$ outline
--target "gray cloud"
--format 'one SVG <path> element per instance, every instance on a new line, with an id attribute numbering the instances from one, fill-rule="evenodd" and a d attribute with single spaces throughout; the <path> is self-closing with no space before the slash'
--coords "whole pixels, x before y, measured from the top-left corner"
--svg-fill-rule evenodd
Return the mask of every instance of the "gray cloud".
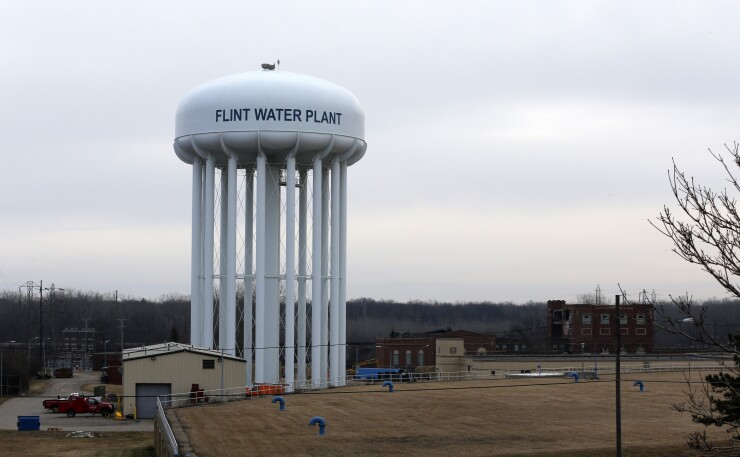
<path id="1" fill-rule="evenodd" d="M 174 113 L 180 100 L 192 87 L 220 76 L 257 69 L 262 62 L 281 60 L 281 69 L 324 78 L 349 88 L 360 100 L 366 113 L 369 148 L 366 157 L 350 170 L 350 296 L 454 300 L 479 299 L 523 301 L 559 296 L 567 299 L 601 284 L 606 290 L 620 281 L 635 289 L 656 287 L 663 295 L 691 287 L 698 296 L 722 295 L 721 290 L 669 252 L 670 245 L 646 223 L 670 198 L 665 173 L 673 158 L 708 185 L 724 186 L 722 176 L 705 151 L 736 139 L 739 122 L 738 62 L 733 57 L 740 33 L 732 22 L 740 9 L 734 2 L 485 2 L 302 2 L 254 3 L 250 2 L 40 2 L 7 2 L 0 7 L 0 60 L 5 71 L 0 72 L 0 205 L 4 213 L 0 230 L 0 288 L 13 289 L 24 280 L 41 278 L 81 289 L 116 290 L 152 298 L 168 292 L 188 292 L 190 170 L 172 152 Z"/>

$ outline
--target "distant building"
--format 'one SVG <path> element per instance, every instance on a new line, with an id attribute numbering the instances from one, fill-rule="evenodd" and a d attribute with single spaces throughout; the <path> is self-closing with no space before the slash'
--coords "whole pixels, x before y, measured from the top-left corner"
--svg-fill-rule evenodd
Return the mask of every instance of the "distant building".
<path id="1" fill-rule="evenodd" d="M 616 315 L 615 305 L 568 304 L 563 300 L 548 300 L 547 305 L 547 327 L 553 353 L 616 353 L 616 332 L 620 331 L 622 352 L 639 354 L 653 352 L 653 306 L 649 304 L 629 304 L 620 306 L 620 316 Z"/>
<path id="2" fill-rule="evenodd" d="M 438 351 L 442 350 L 437 346 L 437 340 L 459 340 L 462 344 L 453 346 L 456 356 L 475 355 L 488 355 L 496 352 L 496 336 L 492 334 L 483 334 L 462 330 L 453 331 L 448 329 L 428 333 L 404 336 L 382 337 L 376 338 L 376 359 L 381 367 L 395 367 L 407 369 L 414 369 L 419 366 L 433 366 L 437 364 Z M 443 355 L 448 356 L 447 352 Z"/>
<path id="3" fill-rule="evenodd" d="M 62 331 L 62 344 L 61 348 L 57 348 L 56 353 L 48 359 L 47 364 L 54 367 L 61 367 L 77 369 L 84 371 L 91 369 L 91 355 L 95 349 L 96 345 L 97 337 L 95 328 L 64 328 Z"/>
<path id="4" fill-rule="evenodd" d="M 495 347 L 495 355 L 511 354 L 515 355 L 520 354 L 527 354 L 535 352 L 535 347 L 531 344 L 529 340 L 522 338 L 501 337 L 497 337 Z M 489 354 L 477 354 L 480 355 L 491 355 Z"/>
<path id="5" fill-rule="evenodd" d="M 376 359 L 380 367 L 397 367 L 411 369 L 421 366 L 428 366 L 435 365 L 435 337 L 424 336 L 420 337 L 382 337 L 376 338 Z"/>

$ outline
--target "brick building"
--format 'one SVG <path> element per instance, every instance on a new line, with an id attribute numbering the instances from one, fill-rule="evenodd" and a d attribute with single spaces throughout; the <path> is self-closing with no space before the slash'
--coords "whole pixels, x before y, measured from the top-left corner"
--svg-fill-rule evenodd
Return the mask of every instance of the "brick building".
<path id="1" fill-rule="evenodd" d="M 427 366 L 435 364 L 435 337 L 401 337 L 397 338 L 385 337 L 376 338 L 376 358 L 380 367 L 395 367 L 414 368 L 418 366 Z"/>
<path id="2" fill-rule="evenodd" d="M 493 354 L 496 350 L 496 336 L 492 334 L 481 334 L 464 330 L 447 330 L 406 337 L 382 337 L 376 338 L 376 359 L 381 367 L 396 367 L 412 369 L 418 366 L 432 366 L 436 364 L 436 339 L 458 339 L 462 340 L 464 351 L 460 356 L 469 355 L 484 355 Z"/>
<path id="3" fill-rule="evenodd" d="M 579 353 L 584 352 L 593 353 L 616 353 L 616 333 L 620 332 L 622 350 L 628 353 L 651 353 L 653 348 L 653 307 L 649 304 L 632 304 L 620 306 L 620 317 L 616 315 L 615 305 L 568 304 L 563 300 L 549 300 L 547 304 L 547 320 L 548 334 L 552 343 L 552 351 L 556 353 Z"/>

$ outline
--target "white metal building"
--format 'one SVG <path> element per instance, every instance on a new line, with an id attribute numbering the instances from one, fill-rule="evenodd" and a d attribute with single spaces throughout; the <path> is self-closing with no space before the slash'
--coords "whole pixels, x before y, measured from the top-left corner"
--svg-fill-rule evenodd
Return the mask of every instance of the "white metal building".
<path id="1" fill-rule="evenodd" d="M 123 400 L 122 404 L 123 414 L 135 414 L 140 418 L 150 418 L 154 416 L 157 396 L 191 392 L 192 385 L 197 383 L 200 389 L 208 390 L 225 389 L 246 386 L 245 360 L 214 350 L 204 349 L 178 343 L 163 343 L 154 345 L 128 349 L 123 352 Z"/>

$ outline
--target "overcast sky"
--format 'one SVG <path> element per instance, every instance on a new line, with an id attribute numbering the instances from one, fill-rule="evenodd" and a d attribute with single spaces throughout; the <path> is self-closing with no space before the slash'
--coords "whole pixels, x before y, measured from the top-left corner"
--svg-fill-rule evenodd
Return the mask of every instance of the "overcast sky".
<path id="1" fill-rule="evenodd" d="M 261 63 L 281 61 L 280 69 L 327 79 L 355 93 L 365 111 L 368 152 L 349 172 L 348 296 L 410 300 L 526 302 L 560 298 L 571 301 L 601 285 L 603 295 L 613 297 L 620 282 L 634 300 L 643 288 L 661 298 L 686 292 L 700 298 L 727 296 L 708 276 L 670 252 L 672 244 L 647 223 L 672 199 L 666 173 L 672 158 L 699 181 L 716 188 L 724 187 L 724 176 L 707 151 L 740 139 L 739 2 L 460 1 L 274 2 L 30 1 L 4 0 L 0 10 L 0 289 L 15 290 L 29 279 L 68 288 L 152 298 L 171 293 L 189 294 L 191 171 L 173 152 L 175 109 L 190 89 L 218 77 L 259 69 Z"/>

